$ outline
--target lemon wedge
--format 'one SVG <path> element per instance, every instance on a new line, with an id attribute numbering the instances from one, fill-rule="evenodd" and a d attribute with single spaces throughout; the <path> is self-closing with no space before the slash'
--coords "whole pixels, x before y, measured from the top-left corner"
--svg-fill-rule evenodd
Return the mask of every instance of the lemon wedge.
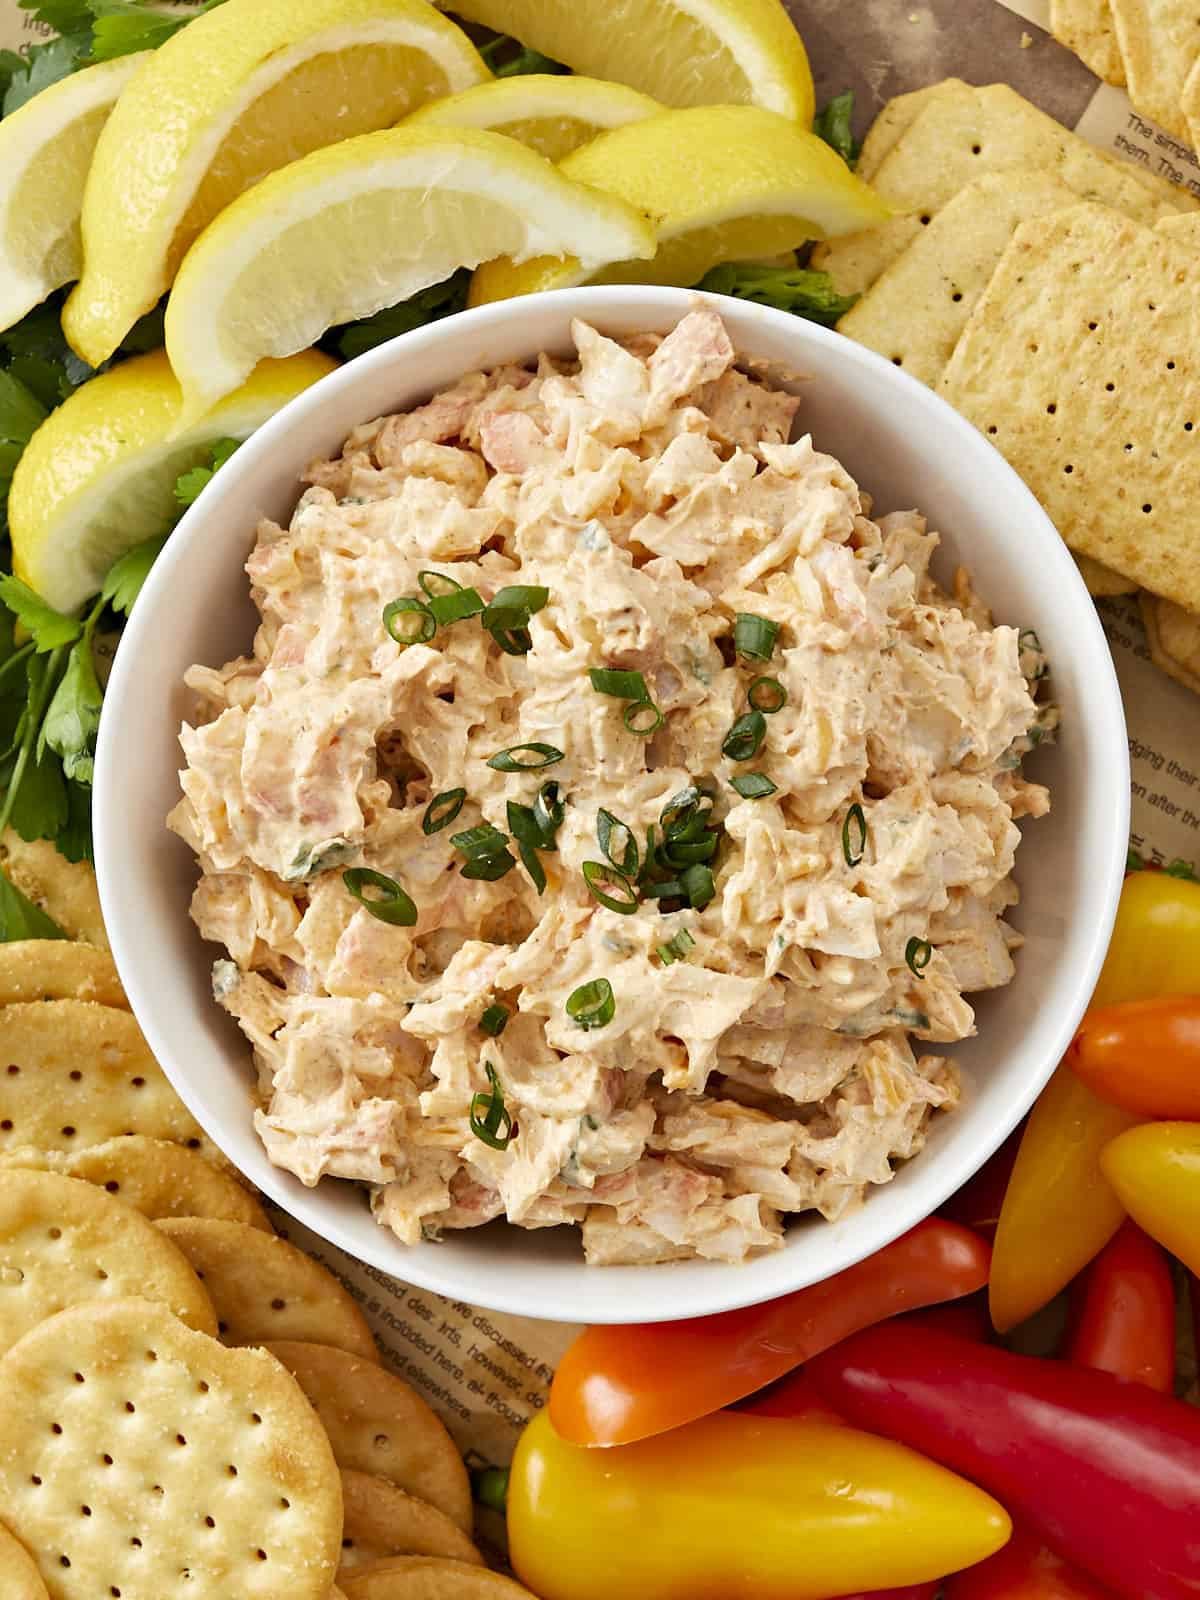
<path id="1" fill-rule="evenodd" d="M 63 328 L 74 349 L 93 366 L 109 357 L 135 322 L 167 290 L 190 243 L 227 204 L 266 174 L 334 141 L 393 124 L 422 102 L 486 80 L 490 74 L 466 35 L 423 0 L 228 0 L 216 10 L 197 17 L 151 54 L 129 80 L 97 144 L 82 206 L 83 274 L 64 311 Z"/>
<path id="2" fill-rule="evenodd" d="M 243 387 L 187 431 L 179 431 L 181 392 L 163 350 L 130 359 L 83 384 L 39 426 L 23 452 L 14 473 L 8 506 L 15 573 L 58 609 L 70 613 L 96 592 L 113 562 L 133 546 L 166 530 L 180 509 L 173 495 L 177 476 L 203 460 L 209 447 L 220 438 L 245 438 L 296 395 L 337 366 L 321 352 L 307 351 L 286 361 L 263 361 Z"/>
<path id="3" fill-rule="evenodd" d="M 564 159 L 558 170 L 578 182 L 605 189 L 656 220 L 659 247 L 653 260 L 625 260 L 596 268 L 575 260 L 547 256 L 519 263 L 510 258 L 490 261 L 476 272 L 471 289 L 471 304 L 588 282 L 648 282 L 689 287 L 720 262 L 775 256 L 802 243 L 876 226 L 891 214 L 889 206 L 850 171 L 826 142 L 773 112 L 744 105 L 672 111 L 601 135 Z"/>
<path id="4" fill-rule="evenodd" d="M 181 267 L 166 309 L 166 347 L 185 394 L 185 418 L 197 417 L 245 378 L 261 356 L 282 356 L 309 345 L 329 326 L 370 315 L 448 277 L 455 270 L 503 254 L 513 258 L 568 255 L 596 271 L 607 262 L 654 254 L 654 230 L 624 200 L 571 181 L 559 169 L 517 142 L 495 133 L 469 129 L 399 128 L 361 136 L 321 150 L 272 175 L 225 210 L 194 245 Z"/>
<path id="5" fill-rule="evenodd" d="M 582 76 L 527 74 L 485 83 L 420 107 L 405 120 L 404 127 L 462 127 L 490 130 L 518 140 L 551 161 L 558 161 L 602 132 L 661 113 L 666 108 L 648 96 L 623 85 Z"/>
<path id="6" fill-rule="evenodd" d="M 10 327 L 55 289 L 79 276 L 81 261 L 79 218 L 85 182 L 98 137 L 122 88 L 145 57 L 144 52 L 84 69 L 47 88 L 0 122 L 0 330 Z"/>
<path id="7" fill-rule="evenodd" d="M 591 0 L 445 0 L 458 17 L 506 33 L 577 72 L 629 85 L 672 107 L 749 102 L 810 125 L 813 112 L 813 84 L 804 45 L 780 0 Z"/>

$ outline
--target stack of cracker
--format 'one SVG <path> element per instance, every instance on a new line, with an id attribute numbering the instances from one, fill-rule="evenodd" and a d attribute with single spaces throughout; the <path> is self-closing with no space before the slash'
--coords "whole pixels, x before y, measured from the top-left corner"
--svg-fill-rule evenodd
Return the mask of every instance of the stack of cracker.
<path id="1" fill-rule="evenodd" d="M 940 392 L 1000 449 L 1032 488 L 1074 553 L 1093 595 L 1142 592 L 1152 650 L 1160 666 L 1194 688 L 1200 681 L 1200 540 L 1190 523 L 1200 486 L 1200 300 L 1193 285 L 1200 256 L 1200 209 L 1188 195 L 1088 145 L 1002 84 L 979 88 L 950 80 L 891 101 L 868 134 L 860 169 L 899 213 L 881 228 L 819 246 L 813 264 L 832 273 L 838 289 L 862 296 L 838 327 Z"/>
<path id="2" fill-rule="evenodd" d="M 6 872 L 75 940 L 0 944 L 0 1594 L 7 1600 L 158 1600 L 181 1593 L 202 1600 L 533 1600 L 521 1586 L 487 1568 L 472 1539 L 472 1497 L 466 1468 L 446 1428 L 410 1386 L 381 1367 L 373 1336 L 354 1299 L 326 1269 L 273 1232 L 267 1214 L 181 1104 L 141 1037 L 106 947 L 91 870 L 6 833 L 0 844 Z"/>
<path id="3" fill-rule="evenodd" d="M 1200 10 L 1189 0 L 1050 0 L 1050 32 L 1104 81 L 1125 88 L 1134 107 L 1182 142 L 1200 149 Z"/>

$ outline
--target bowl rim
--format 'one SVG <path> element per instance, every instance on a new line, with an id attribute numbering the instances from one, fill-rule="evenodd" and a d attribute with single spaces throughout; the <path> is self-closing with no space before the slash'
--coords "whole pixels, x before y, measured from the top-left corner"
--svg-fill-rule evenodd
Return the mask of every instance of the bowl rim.
<path id="1" fill-rule="evenodd" d="M 342 365 L 299 394 L 258 428 L 177 522 L 131 613 L 105 691 L 116 713 L 136 704 L 137 659 L 173 586 L 175 570 L 239 483 L 266 463 L 299 419 L 329 404 L 345 403 L 357 388 L 402 360 L 416 360 L 447 337 L 527 320 L 532 324 L 551 300 L 565 323 L 575 316 L 597 319 L 645 306 L 647 316 L 682 315 L 699 304 L 790 339 L 802 364 L 806 340 L 823 346 L 864 381 L 894 389 L 898 402 L 931 414 L 956 473 L 968 472 L 972 457 L 997 473 L 1015 512 L 1052 538 L 1045 559 L 1061 573 L 1062 602 L 1089 640 L 1089 711 L 1102 707 L 1114 781 L 1092 803 L 1107 808 L 1104 857 L 1090 874 L 1103 907 L 1066 994 L 1055 997 L 1062 1007 L 1044 1074 L 1008 1105 L 1008 1113 L 952 1165 L 945 1155 L 933 1204 L 876 1210 L 876 1219 L 839 1258 L 838 1273 L 868 1257 L 933 1213 L 1001 1146 L 1048 1082 L 1090 998 L 1106 952 L 1124 873 L 1130 813 L 1129 759 L 1122 697 L 1102 625 L 1068 551 L 1031 490 L 982 433 L 919 380 L 848 337 L 775 308 L 695 290 L 645 285 L 618 285 L 556 290 L 472 308 L 401 335 Z M 99 893 L 113 955 L 131 1006 L 152 1051 L 192 1115 L 223 1149 L 194 1078 L 175 1056 L 160 1020 L 153 985 L 143 972 L 135 910 L 121 891 L 121 850 L 132 850 L 122 828 L 121 791 L 132 770 L 113 714 L 101 719 L 95 767 L 93 828 Z M 575 1323 L 581 1316 L 571 1291 L 551 1292 L 518 1284 L 511 1291 L 490 1285 L 484 1298 L 472 1292 L 469 1265 L 441 1269 L 437 1247 L 406 1247 L 380 1225 L 377 1250 L 351 1241 L 317 1187 L 296 1192 L 296 1179 L 270 1164 L 261 1145 L 261 1164 L 248 1176 L 292 1219 L 361 1264 L 450 1299 L 533 1319 Z M 671 1263 L 603 1270 L 604 1276 L 633 1271 L 647 1292 L 635 1316 L 588 1305 L 586 1318 L 593 1323 L 656 1322 L 738 1309 L 833 1276 L 798 1273 L 792 1284 L 762 1284 L 753 1267 L 785 1255 L 781 1250 L 738 1267 L 722 1266 L 721 1288 L 699 1308 L 668 1305 Z M 579 1259 L 580 1273 L 599 1273 Z"/>

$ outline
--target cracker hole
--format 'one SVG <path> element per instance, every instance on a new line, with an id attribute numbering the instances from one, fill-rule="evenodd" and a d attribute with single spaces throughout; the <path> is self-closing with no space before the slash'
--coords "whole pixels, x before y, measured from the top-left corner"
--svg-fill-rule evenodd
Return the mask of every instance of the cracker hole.
<path id="1" fill-rule="evenodd" d="M 1111 393 L 1115 391 L 1115 385 L 1112 381 L 1108 381 L 1105 386 L 1106 392 Z"/>
<path id="2" fill-rule="evenodd" d="M 188 1442 L 185 1436 L 180 1433 L 177 1433 L 176 1438 L 176 1443 L 181 1447 L 186 1447 Z"/>
<path id="3" fill-rule="evenodd" d="M 897 354 L 891 358 L 893 364 L 901 368 L 903 364 L 903 358 Z"/>
<path id="4" fill-rule="evenodd" d="M 1150 514 L 1153 508 L 1151 503 L 1144 503 L 1141 509 L 1144 514 Z"/>
<path id="5" fill-rule="evenodd" d="M 206 1515 L 204 1521 L 207 1528 L 215 1529 L 216 1525 L 214 1520 L 211 1515 Z"/>
<path id="6" fill-rule="evenodd" d="M 98 1267 L 96 1274 L 97 1281 L 107 1281 L 109 1276 L 106 1270 Z"/>
<path id="7" fill-rule="evenodd" d="M 139 1549 L 142 1548 L 142 1540 L 136 1536 L 132 1536 L 129 1541 L 131 1547 Z"/>
<path id="8" fill-rule="evenodd" d="M 1153 302 L 1147 302 L 1147 309 L 1151 312 L 1156 312 L 1158 308 L 1157 304 Z"/>
<path id="9" fill-rule="evenodd" d="M 20 1068 L 14 1064 L 9 1064 L 6 1069 L 8 1076 L 17 1076 L 20 1072 Z"/>
<path id="10" fill-rule="evenodd" d="M 135 1405 L 130 1401 L 126 1401 L 124 1404 L 124 1409 L 127 1414 L 134 1414 L 136 1410 Z"/>
<path id="11" fill-rule="evenodd" d="M 271 1309 L 275 1311 L 281 1311 L 285 1309 L 286 1302 L 281 1298 L 275 1297 L 270 1303 Z"/>
<path id="12" fill-rule="evenodd" d="M 1039 350 L 1039 347 L 1037 343 L 1030 343 L 1027 348 L 1030 354 L 1037 354 Z"/>
<path id="13" fill-rule="evenodd" d="M 389 1447 L 390 1443 L 390 1439 L 388 1435 L 384 1433 L 380 1433 L 374 1436 L 373 1442 L 375 1447 L 379 1449 L 385 1449 Z"/>
<path id="14" fill-rule="evenodd" d="M 6 1119 L 0 1120 L 0 1130 L 7 1131 L 11 1131 L 13 1128 L 13 1123 L 11 1119 L 4 1118 Z"/>
<path id="15" fill-rule="evenodd" d="M 205 1394 L 210 1392 L 210 1386 L 206 1380 L 200 1380 L 198 1384 L 198 1392 Z"/>
<path id="16" fill-rule="evenodd" d="M 51 1424 L 51 1430 L 53 1434 L 60 1436 L 63 1434 L 63 1429 L 61 1424 L 55 1422 Z"/>
<path id="17" fill-rule="evenodd" d="M 64 1568 L 71 1568 L 71 1562 L 69 1557 L 64 1554 L 59 1557 L 60 1566 Z"/>
<path id="18" fill-rule="evenodd" d="M 132 1087 L 140 1089 L 140 1088 L 145 1086 L 146 1080 L 141 1076 L 136 1076 L 130 1080 Z"/>
<path id="19" fill-rule="evenodd" d="M 971 148 L 971 153 L 974 155 L 978 155 L 982 153 L 982 146 L 978 143 L 974 143 Z"/>
<path id="20" fill-rule="evenodd" d="M 281 1509 L 288 1510 L 291 1506 L 290 1500 L 285 1497 L 281 1497 L 279 1503 Z"/>
<path id="21" fill-rule="evenodd" d="M 951 297 L 953 303 L 960 303 L 964 297 L 961 291 L 955 291 Z"/>
<path id="22" fill-rule="evenodd" d="M 251 1412 L 250 1417 L 250 1421 L 256 1425 L 261 1425 L 262 1421 L 262 1418 L 260 1414 Z"/>
<path id="23" fill-rule="evenodd" d="M 1176 364 L 1172 359 L 1166 363 L 1167 370 L 1172 371 L 1176 369 Z"/>
<path id="24" fill-rule="evenodd" d="M 115 1194 L 119 1192 L 120 1186 L 119 1182 L 115 1180 L 110 1180 L 105 1183 L 104 1187 L 107 1192 Z"/>
<path id="25" fill-rule="evenodd" d="M 70 1138 L 75 1136 L 76 1130 L 74 1126 L 67 1125 L 61 1128 L 60 1131 L 64 1137 Z"/>
<path id="26" fill-rule="evenodd" d="M 1184 423 L 1184 430 L 1189 432 L 1193 431 L 1194 424 L 1190 421 Z"/>
<path id="27" fill-rule="evenodd" d="M 120 1600 L 121 1594 L 121 1590 L 115 1586 L 110 1586 L 109 1593 L 113 1600 Z"/>
<path id="28" fill-rule="evenodd" d="M 39 1475 L 35 1474 L 31 1476 L 30 1482 L 34 1487 L 41 1487 L 43 1480 Z"/>
<path id="29" fill-rule="evenodd" d="M 152 1493 L 161 1497 L 164 1495 L 164 1490 L 162 1486 L 158 1484 L 154 1484 L 152 1487 Z"/>
<path id="30" fill-rule="evenodd" d="M 1048 415 L 1055 415 L 1057 411 L 1057 404 L 1052 402 L 1047 406 L 1046 410 Z"/>
<path id="31" fill-rule="evenodd" d="M 69 1073 L 70 1080 L 77 1082 L 82 1080 L 82 1071 L 78 1069 L 74 1069 Z"/>
<path id="32" fill-rule="evenodd" d="M 225 1321 L 218 1320 L 218 1333 L 222 1336 L 228 1332 L 228 1325 Z"/>
<path id="33" fill-rule="evenodd" d="M 987 430 L 988 434 L 993 436 L 997 434 L 998 430 L 996 425 L 989 425 Z"/>
<path id="34" fill-rule="evenodd" d="M 73 1375 L 75 1383 L 82 1384 L 85 1382 L 85 1378 L 83 1374 L 77 1371 Z"/>
<path id="35" fill-rule="evenodd" d="M 919 219 L 922 226 L 928 226 L 931 221 L 931 214 L 926 213 L 921 215 Z"/>
<path id="36" fill-rule="evenodd" d="M 80 1508 L 80 1512 L 82 1516 L 91 1518 L 92 1514 L 92 1510 L 90 1506 L 86 1505 L 82 1505 Z"/>
<path id="37" fill-rule="evenodd" d="M 238 1468 L 233 1464 L 229 1464 L 226 1469 L 228 1477 L 236 1478 L 238 1475 Z"/>
<path id="38" fill-rule="evenodd" d="M 1128 442 L 1123 446 L 1125 453 L 1132 453 L 1134 449 L 1134 443 Z"/>
<path id="39" fill-rule="evenodd" d="M 112 1466 L 114 1463 L 114 1458 L 109 1454 L 106 1453 L 102 1455 L 102 1463 L 106 1466 Z"/>
<path id="40" fill-rule="evenodd" d="M 1097 330 L 1099 324 L 1095 321 L 1090 321 L 1087 326 L 1089 332 Z"/>
<path id="41" fill-rule="evenodd" d="M 260 1548 L 256 1550 L 256 1556 L 258 1560 L 265 1562 L 268 1558 L 266 1552 Z"/>
<path id="42" fill-rule="evenodd" d="M 62 1230 L 56 1226 L 50 1228 L 48 1231 L 48 1237 L 52 1240 L 59 1240 L 62 1236 Z"/>
<path id="43" fill-rule="evenodd" d="M 192 1149 L 200 1149 L 200 1140 L 194 1137 L 188 1139 L 185 1143 L 187 1148 Z"/>
<path id="44" fill-rule="evenodd" d="M 1068 464 L 1063 467 L 1064 474 L 1072 474 L 1074 469 L 1072 464 Z"/>

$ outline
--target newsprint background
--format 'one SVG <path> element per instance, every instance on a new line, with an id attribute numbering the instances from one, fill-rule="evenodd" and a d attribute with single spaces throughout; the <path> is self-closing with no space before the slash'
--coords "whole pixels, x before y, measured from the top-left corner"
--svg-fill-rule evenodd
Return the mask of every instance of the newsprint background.
<path id="1" fill-rule="evenodd" d="M 1194 153 L 1135 113 L 1122 91 L 1101 84 L 1046 33 L 1047 0 L 858 0 L 784 0 L 805 39 L 817 83 L 818 103 L 847 87 L 855 89 L 859 135 L 890 96 L 954 75 L 981 84 L 1003 79 L 1082 136 L 1200 194 L 1200 166 Z M 507 1463 L 522 1424 L 545 1403 L 553 1367 L 577 1329 L 495 1314 L 437 1297 L 351 1261 L 275 1209 L 276 1226 L 340 1276 L 371 1318 L 385 1362 L 415 1385 L 445 1421 L 473 1465 Z M 1133 772 L 1133 841 L 1148 859 L 1200 861 L 1200 699 L 1159 672 L 1150 660 L 1135 598 L 1101 601 L 1100 609 L 1125 697 Z M 0 0 L 0 47 L 27 48 L 46 32 L 11 0 Z M 481 1533 L 499 1547 L 503 1530 L 497 1517 Z"/>

